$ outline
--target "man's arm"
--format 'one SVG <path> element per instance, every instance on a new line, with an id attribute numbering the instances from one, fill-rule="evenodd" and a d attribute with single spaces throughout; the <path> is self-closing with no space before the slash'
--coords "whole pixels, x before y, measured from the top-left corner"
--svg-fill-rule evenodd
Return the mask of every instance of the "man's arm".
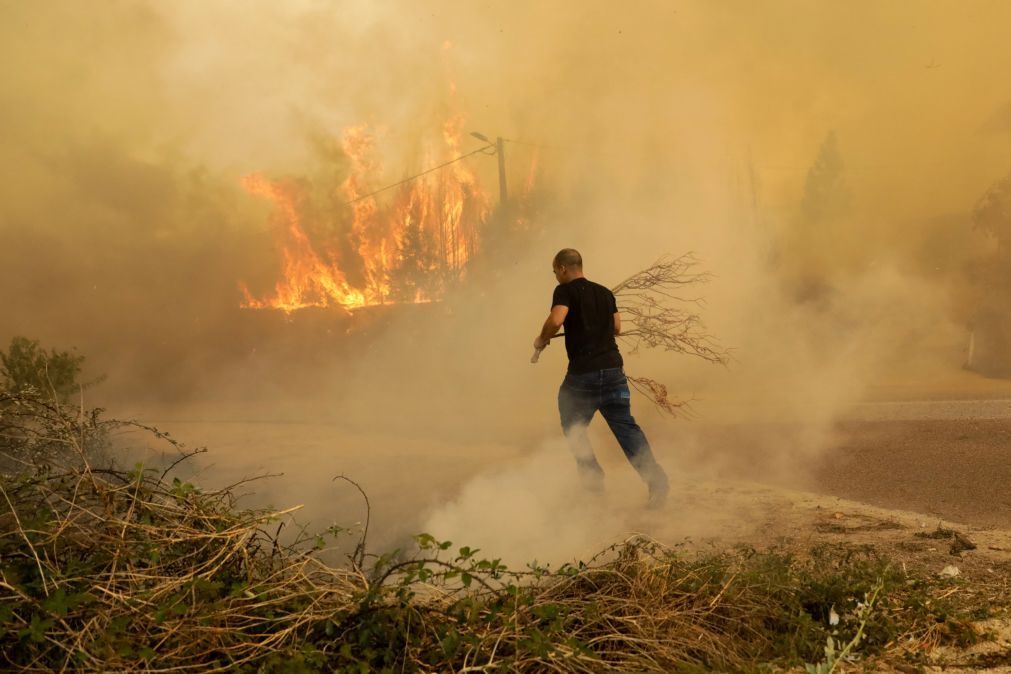
<path id="1" fill-rule="evenodd" d="M 545 322 L 540 333 L 534 341 L 534 349 L 543 349 L 550 343 L 550 339 L 559 331 L 563 324 L 569 310 L 568 306 L 560 305 L 554 305 L 551 310 Z"/>
<path id="2" fill-rule="evenodd" d="M 613 315 L 614 333 L 615 336 L 619 336 L 621 333 L 621 319 L 619 313 L 615 312 Z"/>

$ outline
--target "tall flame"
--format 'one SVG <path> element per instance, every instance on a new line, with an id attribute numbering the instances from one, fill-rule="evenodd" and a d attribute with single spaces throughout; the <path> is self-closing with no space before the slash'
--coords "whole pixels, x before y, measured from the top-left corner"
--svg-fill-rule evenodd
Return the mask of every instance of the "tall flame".
<path id="1" fill-rule="evenodd" d="M 335 303 L 347 308 L 361 307 L 367 303 L 364 295 L 349 286 L 342 272 L 334 265 L 321 260 L 301 225 L 293 189 L 278 181 L 272 181 L 260 175 L 250 175 L 242 179 L 242 186 L 250 193 L 270 200 L 275 205 L 275 218 L 281 246 L 282 264 L 282 279 L 277 282 L 273 297 L 265 299 L 255 299 L 245 286 L 241 286 L 245 300 L 242 306 L 248 308 L 274 308 L 288 312 L 307 307 L 324 307 Z"/>
<path id="2" fill-rule="evenodd" d="M 248 193 L 270 200 L 274 207 L 273 221 L 281 258 L 281 276 L 271 296 L 257 299 L 242 285 L 245 308 L 276 308 L 288 313 L 304 307 L 340 306 L 346 309 L 396 302 L 425 302 L 440 298 L 449 283 L 462 277 L 479 244 L 478 232 L 490 213 L 490 201 L 471 167 L 461 160 L 403 184 L 381 203 L 373 192 L 381 187 L 382 167 L 378 158 L 375 136 L 365 124 L 344 129 L 340 146 L 349 160 L 349 172 L 337 191 L 348 208 L 343 214 L 351 223 L 329 223 L 325 230 L 338 233 L 314 242 L 303 225 L 306 196 L 297 182 L 273 180 L 252 174 L 241 181 Z M 428 146 L 423 154 L 424 165 L 433 167 L 459 157 L 463 117 L 457 115 L 444 122 L 439 152 Z"/>

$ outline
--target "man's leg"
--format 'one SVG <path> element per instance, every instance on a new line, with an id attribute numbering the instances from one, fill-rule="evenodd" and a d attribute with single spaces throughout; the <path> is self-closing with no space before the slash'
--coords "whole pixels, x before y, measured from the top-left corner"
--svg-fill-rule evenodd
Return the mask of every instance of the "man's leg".
<path id="1" fill-rule="evenodd" d="M 597 492 L 603 489 L 603 471 L 594 454 L 587 432 L 587 428 L 595 412 L 594 398 L 586 392 L 568 387 L 564 383 L 559 391 L 558 402 L 562 428 L 576 461 L 580 477 L 586 487 Z"/>
<path id="2" fill-rule="evenodd" d="M 630 413 L 630 392 L 626 378 L 622 375 L 619 381 L 607 382 L 603 394 L 601 412 L 629 461 L 646 483 L 649 489 L 651 506 L 658 507 L 663 504 L 669 490 L 668 479 L 663 469 L 655 459 L 647 438 Z"/>

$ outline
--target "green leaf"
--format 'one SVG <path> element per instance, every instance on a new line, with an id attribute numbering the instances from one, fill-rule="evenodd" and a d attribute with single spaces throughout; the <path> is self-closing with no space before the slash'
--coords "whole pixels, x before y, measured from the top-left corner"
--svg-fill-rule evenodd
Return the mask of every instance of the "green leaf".
<path id="1" fill-rule="evenodd" d="M 66 615 L 69 608 L 65 591 L 60 587 L 41 603 L 42 608 L 49 612 L 61 617 Z"/>
<path id="2" fill-rule="evenodd" d="M 21 630 L 18 633 L 19 638 L 23 640 L 27 637 L 30 640 L 35 643 L 43 643 L 45 640 L 45 634 L 48 629 L 53 626 L 54 620 L 47 618 L 43 618 L 37 613 L 33 613 L 28 627 Z"/>

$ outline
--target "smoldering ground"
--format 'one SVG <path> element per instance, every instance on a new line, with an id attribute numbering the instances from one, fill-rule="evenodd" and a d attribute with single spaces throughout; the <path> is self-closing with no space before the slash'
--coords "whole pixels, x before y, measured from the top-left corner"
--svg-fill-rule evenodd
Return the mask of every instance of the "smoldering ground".
<path id="1" fill-rule="evenodd" d="M 391 538 L 430 525 L 463 542 L 474 537 L 550 557 L 579 554 L 599 541 L 557 537 L 558 518 L 544 516 L 571 497 L 559 463 L 554 398 L 565 360 L 554 346 L 536 367 L 527 365 L 529 344 L 548 307 L 550 257 L 564 245 L 582 250 L 590 278 L 611 286 L 664 253 L 695 252 L 715 278 L 692 292 L 711 332 L 734 352 L 726 369 L 648 350 L 626 358 L 628 371 L 652 376 L 694 402 L 695 421 L 667 422 L 639 399 L 635 410 L 672 473 L 738 476 L 760 449 L 769 479 L 790 480 L 833 445 L 832 422 L 884 375 L 958 365 L 977 289 L 972 274 L 989 243 L 971 228 L 969 211 L 987 186 L 1008 171 L 1010 92 L 993 81 L 1011 62 L 1001 29 L 1011 9 L 999 3 L 817 6 L 800 3 L 641 3 L 618 14 L 606 2 L 569 7 L 531 3 L 246 3 L 107 3 L 96 9 L 65 1 L 38 6 L 5 1 L 0 44 L 5 151 L 0 158 L 0 336 L 27 335 L 54 347 L 79 347 L 92 374 L 108 378 L 87 394 L 112 410 L 161 422 L 189 442 L 212 445 L 202 477 L 211 482 L 263 470 L 287 475 L 250 488 L 278 505 L 306 501 L 315 520 L 341 520 L 358 505 L 328 482 L 338 472 L 361 477 Z M 423 168 L 416 141 L 451 107 L 465 114 L 467 129 L 535 143 L 541 156 L 536 232 L 525 243 L 477 258 L 464 283 L 440 304 L 354 323 L 339 312 L 307 311 L 289 317 L 240 309 L 239 283 L 266 293 L 279 271 L 268 206 L 240 190 L 240 177 L 256 172 L 325 187 L 347 168 L 333 142 L 344 126 L 368 122 L 381 136 L 389 182 Z M 599 531 L 600 511 L 565 507 L 565 527 L 609 538 L 641 523 L 618 516 Z M 638 487 L 599 428 L 593 437 L 615 476 L 615 499 L 631 503 Z M 512 186 L 522 184 L 532 147 L 517 143 L 507 149 Z M 495 194 L 494 160 L 472 160 L 486 188 Z M 672 513 L 657 530 L 673 531 L 692 519 L 689 507 Z M 309 423 L 266 428 L 264 421 Z"/>

